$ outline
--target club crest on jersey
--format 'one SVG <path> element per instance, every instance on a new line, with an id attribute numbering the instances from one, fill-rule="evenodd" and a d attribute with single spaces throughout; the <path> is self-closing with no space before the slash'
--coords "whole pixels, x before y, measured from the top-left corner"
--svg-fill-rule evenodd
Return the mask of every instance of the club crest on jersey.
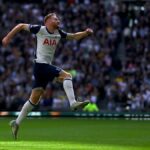
<path id="1" fill-rule="evenodd" d="M 51 39 L 45 38 L 44 43 L 43 41 L 43 45 L 45 45 L 56 46 L 56 44 L 57 44 L 55 39 Z"/>

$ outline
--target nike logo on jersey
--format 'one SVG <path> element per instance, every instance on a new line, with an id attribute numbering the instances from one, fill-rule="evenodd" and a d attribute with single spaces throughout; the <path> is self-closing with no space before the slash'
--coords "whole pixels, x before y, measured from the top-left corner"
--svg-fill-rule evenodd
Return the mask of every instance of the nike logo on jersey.
<path id="1" fill-rule="evenodd" d="M 57 44 L 55 39 L 51 39 L 45 38 L 44 43 L 43 41 L 43 45 L 45 45 L 56 46 L 56 44 Z"/>

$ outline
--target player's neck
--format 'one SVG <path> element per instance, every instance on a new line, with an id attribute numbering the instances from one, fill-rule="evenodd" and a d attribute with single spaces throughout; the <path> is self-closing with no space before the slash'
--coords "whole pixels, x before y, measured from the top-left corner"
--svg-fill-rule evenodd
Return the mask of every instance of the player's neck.
<path id="1" fill-rule="evenodd" d="M 53 32 L 57 29 L 52 26 L 46 26 L 47 30 L 51 33 L 55 33 Z"/>

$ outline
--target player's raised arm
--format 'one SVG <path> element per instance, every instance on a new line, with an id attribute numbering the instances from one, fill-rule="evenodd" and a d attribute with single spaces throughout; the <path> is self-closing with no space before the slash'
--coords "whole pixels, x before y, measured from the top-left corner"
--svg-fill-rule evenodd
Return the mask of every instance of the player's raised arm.
<path id="1" fill-rule="evenodd" d="M 27 24 L 21 23 L 17 25 L 3 38 L 2 43 L 5 47 L 6 46 L 10 43 L 11 39 L 15 36 L 14 35 L 22 30 L 30 31 L 29 30 L 29 24 Z"/>
<path id="2" fill-rule="evenodd" d="M 92 34 L 93 34 L 93 30 L 91 28 L 87 28 L 85 31 L 74 33 L 67 34 L 67 39 L 71 40 L 72 39 L 79 40 L 88 36 Z"/>

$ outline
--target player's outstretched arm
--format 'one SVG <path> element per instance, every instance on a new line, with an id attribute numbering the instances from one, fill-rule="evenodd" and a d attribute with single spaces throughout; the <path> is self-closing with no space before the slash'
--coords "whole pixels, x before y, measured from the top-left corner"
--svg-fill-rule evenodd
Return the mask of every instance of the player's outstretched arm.
<path id="1" fill-rule="evenodd" d="M 88 28 L 84 31 L 75 33 L 71 33 L 67 35 L 67 39 L 70 39 L 68 40 L 72 39 L 79 40 L 88 36 L 92 34 L 93 34 L 93 30 L 90 28 Z"/>
<path id="2" fill-rule="evenodd" d="M 2 42 L 3 46 L 7 46 L 10 42 L 11 40 L 14 36 L 14 35 L 22 30 L 30 31 L 29 30 L 29 25 L 27 24 L 21 23 L 17 25 L 2 39 Z"/>

